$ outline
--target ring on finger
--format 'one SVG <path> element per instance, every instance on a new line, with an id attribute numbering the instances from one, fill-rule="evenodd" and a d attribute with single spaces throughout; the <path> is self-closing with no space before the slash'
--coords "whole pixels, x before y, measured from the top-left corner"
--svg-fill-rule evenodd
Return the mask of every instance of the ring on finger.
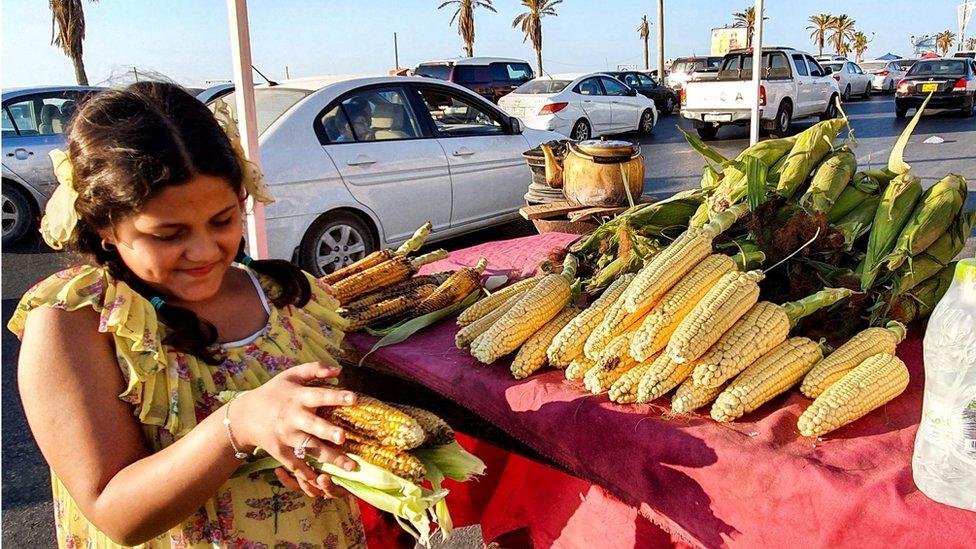
<path id="1" fill-rule="evenodd" d="M 294 448 L 294 454 L 296 458 L 300 459 L 304 459 L 306 455 L 306 449 L 312 437 L 311 435 L 307 435 L 300 444 Z"/>

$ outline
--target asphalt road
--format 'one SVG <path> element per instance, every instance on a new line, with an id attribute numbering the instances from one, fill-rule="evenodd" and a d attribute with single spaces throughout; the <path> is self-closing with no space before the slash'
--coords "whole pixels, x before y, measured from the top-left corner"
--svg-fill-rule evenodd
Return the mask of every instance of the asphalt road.
<path id="1" fill-rule="evenodd" d="M 17 339 L 3 329 L 1 374 L 2 406 L 2 543 L 8 547 L 42 548 L 55 546 L 51 510 L 48 472 L 26 425 L 16 388 Z M 964 119 L 953 113 L 935 113 L 923 117 L 906 151 L 906 160 L 927 187 L 950 172 L 962 175 L 971 183 L 967 208 L 976 208 L 976 119 Z M 685 142 L 675 127 L 679 122 L 677 115 L 661 118 L 653 135 L 640 139 L 646 162 L 645 192 L 658 195 L 698 186 L 704 162 Z M 860 166 L 882 167 L 892 146 L 907 122 L 895 120 L 891 96 L 876 96 L 866 101 L 855 101 L 845 106 L 859 143 L 855 150 Z M 48 251 L 37 241 L 2 250 L 2 317 L 5 326 L 19 297 L 32 283 L 69 264 L 69 257 Z M 520 221 L 507 226 L 483 231 L 442 243 L 447 249 L 455 249 L 484 241 L 530 234 L 532 227 Z M 718 140 L 709 143 L 726 156 L 734 156 L 748 145 L 748 129 L 731 127 L 720 130 Z M 481 547 L 477 529 L 465 529 L 445 547 Z M 795 123 L 794 132 L 810 127 L 815 119 Z M 933 135 L 945 140 L 939 144 L 927 144 L 922 142 Z"/>

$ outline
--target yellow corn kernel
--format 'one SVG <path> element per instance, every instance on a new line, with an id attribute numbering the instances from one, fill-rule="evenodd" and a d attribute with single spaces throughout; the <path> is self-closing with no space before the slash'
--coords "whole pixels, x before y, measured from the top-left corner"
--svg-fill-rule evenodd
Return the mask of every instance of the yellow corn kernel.
<path id="1" fill-rule="evenodd" d="M 383 324 L 391 324 L 404 318 L 412 313 L 421 302 L 435 291 L 436 286 L 430 285 L 425 285 L 413 289 L 404 294 L 370 306 L 350 312 L 346 317 L 349 321 L 347 331 L 355 331 Z"/>
<path id="2" fill-rule="evenodd" d="M 643 319 L 643 314 L 629 314 L 624 310 L 623 301 L 623 294 L 608 309 L 603 319 L 587 338 L 583 348 L 585 356 L 590 359 L 596 361 L 606 347 L 614 338 L 639 326 L 639 322 Z"/>
<path id="3" fill-rule="evenodd" d="M 705 229 L 689 228 L 666 248 L 653 257 L 647 266 L 642 269 L 623 296 L 623 307 L 626 313 L 645 315 L 662 296 L 694 267 L 711 254 L 712 237 Z"/>
<path id="4" fill-rule="evenodd" d="M 628 332 L 617 337 L 607 345 L 600 357 L 595 363 L 583 376 L 584 387 L 592 393 L 597 394 L 608 390 L 613 383 L 624 373 L 637 365 L 637 361 L 633 360 L 628 353 L 632 332 Z"/>
<path id="5" fill-rule="evenodd" d="M 708 404 L 712 403 L 721 392 L 726 388 L 727 384 L 723 384 L 716 387 L 708 388 L 698 386 L 694 384 L 692 378 L 689 377 L 677 387 L 672 398 L 672 412 L 680 414 L 689 414 Z"/>
<path id="6" fill-rule="evenodd" d="M 344 444 L 344 451 L 358 456 L 367 462 L 382 468 L 402 478 L 415 482 L 420 482 L 426 475 L 426 470 L 423 464 L 419 459 L 407 452 L 400 451 L 395 448 L 348 439 Z"/>
<path id="7" fill-rule="evenodd" d="M 408 405 L 390 403 L 391 406 L 403 412 L 413 418 L 421 427 L 425 435 L 424 443 L 420 446 L 424 448 L 434 447 L 449 444 L 455 441 L 455 432 L 447 422 L 435 414 L 426 410 L 416 407 Z"/>
<path id="8" fill-rule="evenodd" d="M 329 285 L 333 285 L 342 280 L 351 276 L 362 272 L 369 268 L 376 266 L 394 257 L 394 250 L 386 249 L 382 249 L 371 253 L 357 261 L 339 269 L 323 277 L 322 281 Z"/>
<path id="9" fill-rule="evenodd" d="M 522 292 L 513 294 L 501 305 L 490 312 L 464 327 L 457 332 L 455 338 L 456 348 L 461 349 L 469 347 L 474 340 L 484 333 L 510 310 L 524 297 L 528 290 L 523 290 Z"/>
<path id="10" fill-rule="evenodd" d="M 759 302 L 731 327 L 707 353 L 698 360 L 698 365 L 692 373 L 692 380 L 695 385 L 705 388 L 712 388 L 720 386 L 740 373 L 766 353 L 787 339 L 791 322 L 782 307 L 768 302 Z"/>
<path id="11" fill-rule="evenodd" d="M 334 407 L 330 410 L 327 419 L 346 430 L 351 431 L 374 441 L 379 445 L 392 447 L 402 450 L 410 450 L 423 444 L 425 436 L 422 427 L 409 415 L 377 399 L 360 394 L 355 405 Z"/>
<path id="12" fill-rule="evenodd" d="M 851 339 L 815 365 L 802 381 L 800 392 L 809 398 L 817 398 L 829 387 L 841 379 L 851 370 L 859 365 L 868 357 L 882 353 L 893 355 L 897 346 L 905 338 L 905 327 L 900 323 L 891 321 L 886 328 L 874 327 L 862 331 L 855 335 Z"/>
<path id="13" fill-rule="evenodd" d="M 547 351 L 550 365 L 557 368 L 565 368 L 573 360 L 583 355 L 585 342 L 592 332 L 603 320 L 607 313 L 634 278 L 635 274 L 626 274 L 619 277 L 604 291 L 602 295 L 567 324 L 556 336 Z"/>
<path id="14" fill-rule="evenodd" d="M 412 259 L 401 256 L 396 256 L 384 262 L 341 280 L 332 286 L 335 297 L 341 304 L 346 304 L 367 293 L 374 292 L 408 279 L 415 274 L 422 265 L 445 258 L 448 254 L 443 250 L 438 250 Z"/>
<path id="15" fill-rule="evenodd" d="M 657 399 L 676 387 L 689 377 L 696 364 L 695 362 L 688 362 L 680 363 L 673 360 L 665 353 L 660 353 L 639 382 L 637 392 L 637 402 L 644 403 Z"/>
<path id="16" fill-rule="evenodd" d="M 657 356 L 654 356 L 638 364 L 620 376 L 618 380 L 613 383 L 609 389 L 608 396 L 611 401 L 620 404 L 634 403 L 637 399 L 638 386 L 640 381 L 653 364 Z"/>
<path id="17" fill-rule="evenodd" d="M 546 364 L 547 360 L 546 351 L 555 336 L 579 311 L 574 307 L 568 307 L 529 338 L 518 351 L 511 365 L 511 371 L 515 379 L 522 379 L 538 370 Z"/>
<path id="18" fill-rule="evenodd" d="M 522 293 L 538 283 L 541 277 L 535 276 L 514 283 L 498 290 L 479 300 L 460 313 L 457 319 L 458 326 L 466 326 L 481 318 L 499 307 L 508 300 L 511 296 Z"/>
<path id="19" fill-rule="evenodd" d="M 465 267 L 458 270 L 445 281 L 429 296 L 418 305 L 415 315 L 420 316 L 446 308 L 462 301 L 481 286 L 481 274 L 487 266 L 486 258 L 481 258 L 474 268 Z"/>
<path id="20" fill-rule="evenodd" d="M 570 363 L 565 370 L 565 375 L 568 380 L 582 380 L 587 371 L 595 365 L 595 361 L 591 361 L 583 356 L 580 356 L 570 362 Z"/>

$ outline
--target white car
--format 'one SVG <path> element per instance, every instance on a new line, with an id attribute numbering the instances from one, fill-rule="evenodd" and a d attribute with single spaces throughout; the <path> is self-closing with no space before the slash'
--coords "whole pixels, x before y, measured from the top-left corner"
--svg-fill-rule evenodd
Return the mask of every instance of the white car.
<path id="1" fill-rule="evenodd" d="M 264 208 L 270 257 L 292 260 L 315 275 L 327 274 L 380 248 L 393 247 L 406 240 L 426 220 L 432 221 L 431 242 L 516 219 L 532 175 L 521 153 L 560 135 L 529 129 L 474 92 L 455 84 L 422 77 L 340 77 L 286 81 L 272 87 L 258 85 L 255 89 L 262 171 L 276 201 Z M 235 96 L 224 97 L 233 109 Z"/>
<path id="2" fill-rule="evenodd" d="M 820 63 L 822 66 L 830 71 L 830 75 L 837 81 L 841 96 L 842 101 L 849 101 L 853 95 L 859 95 L 865 99 L 869 97 L 872 89 L 874 76 L 870 74 L 865 74 L 859 65 L 848 60 L 849 61 L 833 61 Z"/>
<path id="3" fill-rule="evenodd" d="M 657 123 L 658 115 L 654 102 L 611 76 L 601 73 L 583 74 L 561 74 L 531 80 L 499 100 L 499 106 L 511 115 L 520 119 L 530 128 L 553 131 L 576 140 L 583 140 L 598 136 L 636 131 L 642 134 L 650 134 Z"/>
<path id="4" fill-rule="evenodd" d="M 873 76 L 872 88 L 876 91 L 880 91 L 886 93 L 893 93 L 899 81 L 904 77 L 907 70 L 902 67 L 893 61 L 876 60 L 862 62 L 860 65 L 863 71 Z"/>

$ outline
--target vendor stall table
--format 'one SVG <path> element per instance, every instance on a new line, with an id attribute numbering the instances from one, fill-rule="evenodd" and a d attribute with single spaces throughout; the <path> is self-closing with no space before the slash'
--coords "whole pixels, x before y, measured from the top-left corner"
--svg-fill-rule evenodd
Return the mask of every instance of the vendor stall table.
<path id="1" fill-rule="evenodd" d="M 670 417 L 666 399 L 646 405 L 615 405 L 604 395 L 589 395 L 579 382 L 566 381 L 562 371 L 546 370 L 518 382 L 510 376 L 507 357 L 487 367 L 454 346 L 455 323 L 447 320 L 399 344 L 377 350 L 369 359 L 412 379 L 480 416 L 579 477 L 563 474 L 549 486 L 552 492 L 510 490 L 506 497 L 510 513 L 494 513 L 495 524 L 483 524 L 487 538 L 517 528 L 546 530 L 545 536 L 533 534 L 534 541 L 563 546 L 595 546 L 642 545 L 652 539 L 706 547 L 783 547 L 795 544 L 805 547 L 972 547 L 976 538 L 976 514 L 933 502 L 914 486 L 911 469 L 912 449 L 920 415 L 923 375 L 920 333 L 913 331 L 897 350 L 912 374 L 907 391 L 884 407 L 818 441 L 798 435 L 796 419 L 810 402 L 793 389 L 733 424 L 717 424 L 704 413 L 685 417 Z M 489 260 L 488 274 L 529 275 L 550 252 L 569 243 L 575 235 L 549 234 L 486 244 L 451 253 L 450 259 L 428 266 L 430 271 L 475 263 L 481 255 Z M 347 342 L 360 355 L 369 351 L 377 338 L 352 333 Z M 539 484 L 542 465 L 522 482 Z M 668 535 L 640 530 L 653 522 Z M 489 475 L 508 474 L 504 471 L 489 471 Z"/>

